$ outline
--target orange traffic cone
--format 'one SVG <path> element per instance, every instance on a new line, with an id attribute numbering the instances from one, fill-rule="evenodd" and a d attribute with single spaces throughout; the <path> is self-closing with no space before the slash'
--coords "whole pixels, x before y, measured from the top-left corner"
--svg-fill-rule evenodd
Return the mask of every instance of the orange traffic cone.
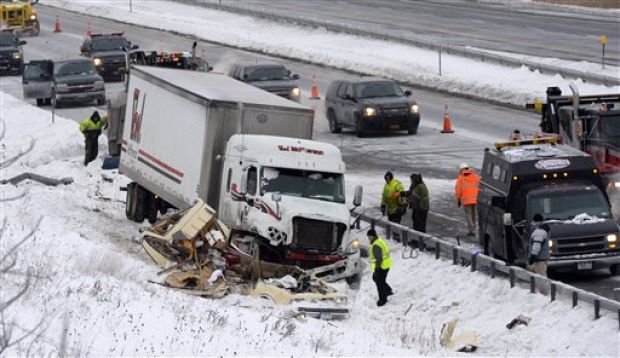
<path id="1" fill-rule="evenodd" d="M 317 76 L 313 75 L 313 84 L 311 90 L 311 94 L 310 99 L 320 99 L 318 87 L 316 77 Z"/>
<path id="2" fill-rule="evenodd" d="M 441 132 L 442 133 L 454 133 L 454 129 L 453 131 L 452 126 L 451 120 L 448 109 L 448 105 L 446 103 L 445 107 L 443 123 L 443 128 Z"/>
<path id="3" fill-rule="evenodd" d="M 54 23 L 54 28 L 53 32 L 56 33 L 61 33 L 62 31 L 61 26 L 59 21 L 59 17 L 57 14 L 55 24 Z"/>
<path id="4" fill-rule="evenodd" d="M 93 33 L 92 33 L 90 21 L 89 23 L 88 21 L 86 33 L 87 37 L 91 37 Z"/>

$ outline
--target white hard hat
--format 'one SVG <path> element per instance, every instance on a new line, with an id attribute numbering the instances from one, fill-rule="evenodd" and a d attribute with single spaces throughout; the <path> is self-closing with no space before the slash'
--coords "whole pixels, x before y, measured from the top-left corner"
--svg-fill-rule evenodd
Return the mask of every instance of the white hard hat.
<path id="1" fill-rule="evenodd" d="M 459 170 L 468 169 L 469 167 L 470 166 L 466 163 L 461 163 L 459 166 Z"/>

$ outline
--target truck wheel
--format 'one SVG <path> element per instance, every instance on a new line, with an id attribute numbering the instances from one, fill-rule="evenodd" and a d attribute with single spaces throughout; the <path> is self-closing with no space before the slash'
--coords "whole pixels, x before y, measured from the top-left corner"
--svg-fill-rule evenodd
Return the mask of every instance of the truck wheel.
<path id="1" fill-rule="evenodd" d="M 330 108 L 327 113 L 327 117 L 330 131 L 332 133 L 340 133 L 342 130 L 337 121 L 334 111 Z"/>
<path id="2" fill-rule="evenodd" d="M 611 274 L 611 275 L 615 276 L 619 274 L 619 265 L 617 264 L 612 264 L 609 269 Z"/>
<path id="3" fill-rule="evenodd" d="M 135 207 L 133 195 L 135 184 L 136 183 L 131 183 L 127 185 L 126 196 L 126 206 L 125 210 L 127 219 L 132 220 L 133 220 L 133 212 L 135 211 Z"/>
<path id="4" fill-rule="evenodd" d="M 135 210 L 133 213 L 133 221 L 138 222 L 142 222 L 145 217 L 145 211 L 149 192 L 142 187 L 137 183 L 134 191 Z"/>
<path id="5" fill-rule="evenodd" d="M 157 217 L 159 205 L 159 198 L 158 198 L 154 195 L 152 193 L 148 193 L 147 195 L 145 215 L 149 223 L 153 224 L 157 221 Z"/>
<path id="6" fill-rule="evenodd" d="M 356 134 L 358 138 L 363 138 L 367 135 L 366 134 L 364 130 L 362 120 L 359 116 L 360 115 L 356 115 L 355 124 L 355 128 Z"/>
<path id="7" fill-rule="evenodd" d="M 47 105 L 51 105 L 51 98 L 45 98 L 44 100 L 44 104 Z"/>
<path id="8" fill-rule="evenodd" d="M 43 98 L 36 98 L 36 105 L 39 107 L 43 106 L 45 102 Z"/>
<path id="9" fill-rule="evenodd" d="M 409 135 L 413 135 L 417 134 L 418 130 L 418 127 L 414 124 L 409 122 L 407 132 Z"/>
<path id="10" fill-rule="evenodd" d="M 40 23 L 38 19 L 36 19 L 33 24 L 33 28 L 32 28 L 31 32 L 33 36 L 38 36 L 40 33 Z"/>
<path id="11" fill-rule="evenodd" d="M 57 98 L 55 90 L 52 90 L 51 95 L 51 103 L 54 109 L 56 109 L 60 108 L 60 103 Z"/>

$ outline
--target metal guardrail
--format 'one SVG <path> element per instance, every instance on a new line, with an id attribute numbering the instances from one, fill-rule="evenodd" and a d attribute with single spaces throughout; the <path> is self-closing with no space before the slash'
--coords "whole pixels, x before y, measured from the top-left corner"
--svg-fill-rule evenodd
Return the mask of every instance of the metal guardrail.
<path id="1" fill-rule="evenodd" d="M 188 3 L 208 8 L 273 20 L 293 23 L 313 27 L 320 27 L 331 31 L 395 42 L 444 52 L 483 61 L 516 67 L 526 66 L 531 70 L 537 70 L 542 73 L 558 74 L 565 78 L 580 79 L 586 82 L 598 83 L 610 86 L 620 85 L 620 77 L 608 76 L 580 70 L 566 68 L 548 64 L 496 54 L 456 45 L 441 43 L 435 41 L 416 39 L 373 31 L 326 21 L 319 21 L 277 13 L 272 13 L 243 7 L 209 2 L 202 0 L 176 0 L 181 2 Z"/>
<path id="2" fill-rule="evenodd" d="M 551 302 L 555 301 L 558 296 L 564 296 L 570 299 L 573 308 L 581 303 L 586 303 L 592 305 L 595 320 L 599 318 L 601 309 L 617 314 L 620 331 L 620 302 L 615 301 L 561 282 L 544 277 L 517 266 L 508 265 L 503 261 L 495 259 L 478 252 L 473 252 L 438 237 L 419 232 L 404 226 L 371 216 L 358 209 L 354 211 L 364 221 L 369 223 L 373 227 L 381 227 L 386 229 L 386 237 L 391 237 L 391 232 L 399 231 L 404 248 L 412 250 L 416 248 L 422 252 L 433 253 L 436 259 L 446 258 L 452 261 L 454 265 L 470 266 L 472 272 L 483 271 L 489 274 L 492 279 L 498 277 L 498 273 L 505 274 L 511 288 L 524 283 L 529 285 L 530 293 L 534 294 L 544 287 L 549 290 L 549 297 Z M 357 224 L 359 230 L 359 220 Z"/>

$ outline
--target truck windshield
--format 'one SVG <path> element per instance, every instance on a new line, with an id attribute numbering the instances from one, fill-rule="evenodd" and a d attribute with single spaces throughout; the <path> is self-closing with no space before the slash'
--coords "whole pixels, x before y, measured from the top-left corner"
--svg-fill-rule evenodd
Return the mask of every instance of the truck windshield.
<path id="1" fill-rule="evenodd" d="M 546 220 L 571 220 L 576 216 L 580 214 L 586 214 L 593 217 L 605 219 L 611 219 L 611 215 L 609 206 L 604 196 L 599 189 L 591 187 L 588 187 L 577 190 L 571 191 L 556 191 L 536 193 L 535 195 L 531 195 L 528 200 L 528 210 L 530 218 L 536 213 L 542 214 Z"/>
<path id="2" fill-rule="evenodd" d="M 340 203 L 345 203 L 343 174 L 337 173 L 331 173 L 282 168 L 266 167 L 262 167 L 262 192 L 278 192 L 283 195 L 308 198 Z"/>
<path id="3" fill-rule="evenodd" d="M 620 148 L 620 116 L 605 116 L 603 122 L 603 126 L 604 130 L 603 131 L 606 135 L 610 144 L 613 146 Z"/>
<path id="4" fill-rule="evenodd" d="M 401 88 L 395 83 L 388 81 L 382 81 L 380 82 L 376 82 L 362 83 L 355 86 L 356 98 L 368 98 L 391 97 L 398 97 L 403 96 L 403 92 Z"/>
<path id="5" fill-rule="evenodd" d="M 288 79 L 289 75 L 288 70 L 282 66 L 283 67 L 264 67 L 252 68 L 248 69 L 243 78 L 247 81 L 260 81 L 279 80 Z"/>
<path id="6" fill-rule="evenodd" d="M 92 42 L 92 47 L 94 52 L 101 51 L 122 50 L 122 48 L 129 45 L 127 39 L 120 37 L 116 38 L 99 39 Z"/>
<path id="7" fill-rule="evenodd" d="M 91 62 L 74 62 L 72 63 L 67 63 L 57 68 L 56 74 L 60 76 L 83 75 L 94 74 L 97 72 Z"/>

